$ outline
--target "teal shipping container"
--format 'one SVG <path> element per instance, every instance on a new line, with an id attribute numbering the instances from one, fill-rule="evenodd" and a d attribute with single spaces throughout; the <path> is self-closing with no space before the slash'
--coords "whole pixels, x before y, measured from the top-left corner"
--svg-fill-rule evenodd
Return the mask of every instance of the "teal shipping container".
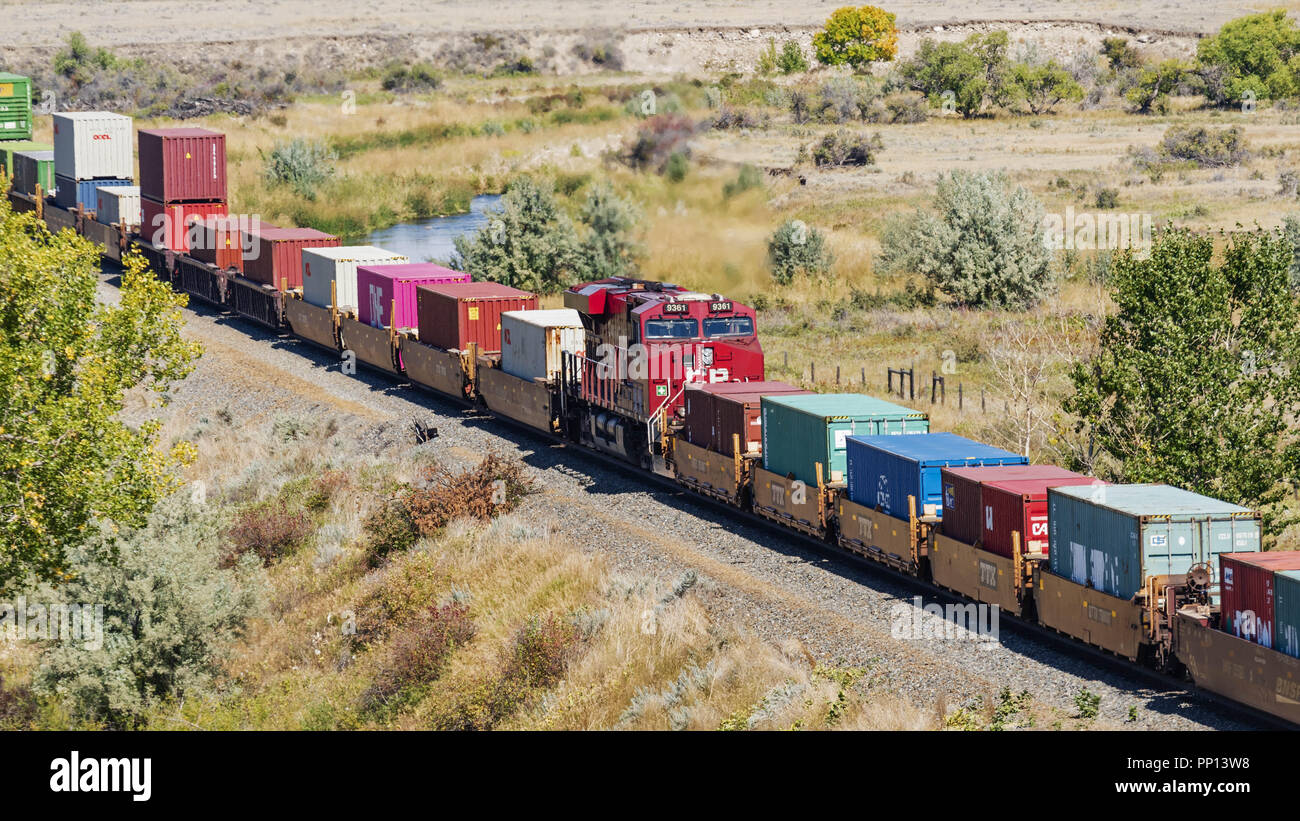
<path id="1" fill-rule="evenodd" d="M 1052 573 L 1127 600 L 1143 590 L 1149 576 L 1182 576 L 1197 564 L 1208 565 L 1210 579 L 1219 579 L 1218 553 L 1260 551 L 1261 523 L 1259 514 L 1243 507 L 1162 484 L 1051 487 L 1048 491 L 1049 560 Z"/>
<path id="2" fill-rule="evenodd" d="M 891 435 L 929 432 L 929 415 L 863 394 L 763 395 L 761 400 L 763 468 L 783 476 L 792 476 L 810 486 L 816 486 L 816 463 L 823 465 L 823 480 L 827 483 L 846 481 L 846 439 L 852 435 Z"/>
<path id="3" fill-rule="evenodd" d="M 1290 656 L 1300 658 L 1300 570 L 1281 570 L 1274 574 L 1274 625 L 1273 648 Z"/>

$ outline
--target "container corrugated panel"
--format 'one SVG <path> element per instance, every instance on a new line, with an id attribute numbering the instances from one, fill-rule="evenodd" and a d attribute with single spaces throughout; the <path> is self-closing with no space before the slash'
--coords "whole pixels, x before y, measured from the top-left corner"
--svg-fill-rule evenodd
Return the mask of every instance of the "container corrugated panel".
<path id="1" fill-rule="evenodd" d="M 1025 465 L 1021 464 L 984 467 L 952 467 L 942 469 L 940 473 L 942 490 L 943 515 L 943 534 L 966 544 L 980 544 L 984 527 L 985 509 L 982 500 L 982 487 L 985 482 L 1026 479 L 1079 478 L 1079 474 L 1053 465 Z M 1030 538 L 1026 532 L 1024 539 Z"/>
<path id="2" fill-rule="evenodd" d="M 97 186 L 96 191 L 96 221 L 107 225 L 118 225 L 124 222 L 130 226 L 139 226 L 141 222 L 141 198 L 139 186 Z"/>
<path id="3" fill-rule="evenodd" d="M 1293 657 L 1300 657 L 1300 571 L 1296 570 L 1277 571 L 1274 576 L 1274 649 Z"/>
<path id="4" fill-rule="evenodd" d="M 101 178 L 131 179 L 134 168 L 131 133 L 133 121 L 128 116 L 106 112 L 74 112 L 53 114 L 54 143 L 56 174 L 79 180 Z"/>
<path id="5" fill-rule="evenodd" d="M 1243 507 L 1159 483 L 1092 487 L 1055 487 L 1048 490 L 1050 568 L 1054 574 L 1128 600 L 1142 590 L 1149 576 L 1183 577 L 1195 564 L 1208 564 L 1211 578 L 1219 576 L 1218 554 L 1260 550 L 1261 527 L 1259 514 Z"/>
<path id="6" fill-rule="evenodd" d="M 43 150 L 41 151 L 27 151 L 14 153 L 13 158 L 14 173 L 13 174 L 14 186 L 20 193 L 35 194 L 38 183 L 43 193 L 52 193 L 56 187 L 53 156 L 53 150 Z"/>
<path id="7" fill-rule="evenodd" d="M 337 247 L 341 245 L 339 238 L 310 228 L 278 228 L 260 230 L 252 242 L 253 251 L 244 258 L 244 273 L 246 277 L 260 283 L 272 285 L 281 290 L 299 288 L 302 284 L 302 252 L 304 248 Z"/>
<path id="8" fill-rule="evenodd" d="M 762 445 L 764 469 L 782 476 L 792 476 L 810 486 L 816 485 L 816 463 L 822 463 L 824 482 L 844 482 L 846 473 L 846 437 L 853 435 L 888 435 L 925 433 L 929 431 L 929 420 L 926 414 L 863 394 L 814 394 L 762 397 Z"/>
<path id="9" fill-rule="evenodd" d="M 331 308 L 332 284 L 339 309 L 358 310 L 357 270 L 359 266 L 401 265 L 409 263 L 409 258 L 374 246 L 340 246 L 335 248 L 321 248 L 305 249 L 302 254 L 302 279 L 304 300 L 318 307 Z"/>
<path id="10" fill-rule="evenodd" d="M 244 251 L 254 249 L 254 238 L 259 231 L 279 229 L 276 225 L 243 215 L 212 216 L 193 222 L 188 243 L 190 255 L 202 261 L 214 264 L 224 270 L 232 269 L 242 272 Z"/>
<path id="11" fill-rule="evenodd" d="M 1047 492 L 1050 487 L 1092 485 L 1105 485 L 1104 481 L 1076 474 L 1048 479 L 1029 479 L 985 482 L 982 486 L 981 496 L 983 512 L 981 546 L 984 550 L 1007 557 L 1013 556 L 1013 532 L 1020 532 L 1022 549 L 1026 552 L 1047 554 L 1049 550 L 1049 523 L 1047 507 Z M 946 530 L 948 522 L 945 517 L 944 526 Z"/>
<path id="12" fill-rule="evenodd" d="M 156 200 L 141 196 L 141 223 L 140 234 L 155 245 L 165 247 L 179 253 L 187 253 L 189 233 L 192 224 L 210 217 L 227 215 L 226 203 L 184 203 L 164 205 Z"/>
<path id="13" fill-rule="evenodd" d="M 201 128 L 167 128 L 163 129 L 141 129 L 138 133 L 138 151 L 142 195 L 164 202 L 221 201 L 227 200 L 226 134 Z"/>
<path id="14" fill-rule="evenodd" d="M 55 200 L 56 204 L 65 209 L 71 209 L 79 207 L 85 211 L 93 211 L 97 208 L 98 200 L 98 188 L 111 186 L 122 187 L 133 187 L 133 181 L 128 179 L 118 180 L 89 180 L 77 181 L 56 174 L 56 193 Z"/>
<path id="15" fill-rule="evenodd" d="M 918 516 L 943 516 L 941 468 L 955 466 L 982 466 L 1027 464 L 1027 457 L 946 432 L 909 436 L 850 436 L 847 441 L 848 498 L 854 502 L 904 520 L 909 516 L 908 497 L 914 497 Z"/>
<path id="16" fill-rule="evenodd" d="M 1225 553 L 1220 555 L 1220 627 L 1236 636 L 1270 648 L 1275 647 L 1275 574 L 1280 571 L 1300 571 L 1300 552 L 1284 551 Z"/>
<path id="17" fill-rule="evenodd" d="M 550 380 L 556 377 L 560 370 L 563 353 L 579 353 L 585 349 L 585 333 L 580 314 L 574 309 L 506 311 L 501 316 L 501 370 L 513 376 L 530 381 L 536 379 Z"/>
<path id="18" fill-rule="evenodd" d="M 388 265 L 362 265 L 357 268 L 357 317 L 359 321 L 372 327 L 387 328 L 392 320 L 392 311 L 396 308 L 396 327 L 401 330 L 418 328 L 417 290 L 422 286 L 470 282 L 470 275 L 432 263 Z"/>
<path id="19" fill-rule="evenodd" d="M 739 436 L 742 452 L 759 452 L 762 446 L 761 396 L 809 395 L 813 392 L 780 381 L 717 382 L 688 387 L 684 397 L 684 430 L 688 442 L 715 452 L 731 455 L 733 435 Z"/>
<path id="20" fill-rule="evenodd" d="M 31 138 L 33 125 L 33 112 L 31 92 L 31 82 L 29 77 L 0 71 L 0 140 L 25 140 Z"/>
<path id="21" fill-rule="evenodd" d="M 474 342 L 484 354 L 500 351 L 501 314 L 510 311 L 537 309 L 537 296 L 509 286 L 489 282 L 471 283 L 422 286 L 417 289 L 417 309 L 419 337 L 422 342 L 446 349 L 463 350 Z"/>
<path id="22" fill-rule="evenodd" d="M 6 175 L 12 178 L 16 174 L 15 157 L 20 152 L 51 151 L 53 146 L 49 144 L 27 140 L 15 140 L 11 141 L 0 139 L 0 162 L 3 166 Z"/>

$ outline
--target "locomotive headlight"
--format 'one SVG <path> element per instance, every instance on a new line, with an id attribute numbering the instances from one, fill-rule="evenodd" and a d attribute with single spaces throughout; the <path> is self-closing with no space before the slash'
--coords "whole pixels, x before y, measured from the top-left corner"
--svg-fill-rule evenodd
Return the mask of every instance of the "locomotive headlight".
<path id="1" fill-rule="evenodd" d="M 704 367 L 708 367 L 712 365 L 714 361 L 714 353 L 712 348 L 708 347 L 705 347 L 700 349 L 700 355 L 701 365 Z"/>

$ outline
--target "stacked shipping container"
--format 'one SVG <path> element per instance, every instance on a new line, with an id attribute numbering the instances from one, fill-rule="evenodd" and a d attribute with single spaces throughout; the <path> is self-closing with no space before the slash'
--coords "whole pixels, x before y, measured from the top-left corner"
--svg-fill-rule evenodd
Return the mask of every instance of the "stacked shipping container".
<path id="1" fill-rule="evenodd" d="M 1052 487 L 1105 485 L 1103 481 L 1090 477 L 1078 476 L 1074 478 L 1030 479 L 984 482 L 982 490 L 982 503 L 984 514 L 981 544 L 984 550 L 1007 557 L 1013 554 L 1013 532 L 1020 532 L 1022 549 L 1030 553 L 1047 554 L 1050 548 L 1049 536 L 1050 526 L 1047 503 L 1047 492 Z"/>
<path id="2" fill-rule="evenodd" d="M 714 383 L 688 387 L 685 394 L 684 411 L 685 434 L 688 441 L 698 446 L 716 452 L 731 455 L 733 435 L 738 435 L 742 452 L 759 452 L 762 446 L 762 396 L 807 395 L 813 392 L 782 382 L 774 381 Z"/>
<path id="3" fill-rule="evenodd" d="M 1276 575 L 1283 571 L 1300 571 L 1300 552 L 1281 551 L 1273 552 L 1224 553 L 1220 555 L 1220 625 L 1224 631 L 1270 648 L 1276 647 L 1275 597 Z"/>
<path id="4" fill-rule="evenodd" d="M 303 298 L 307 303 L 324 308 L 336 307 L 341 310 L 358 310 L 357 270 L 361 266 L 394 265 L 404 265 L 409 263 L 409 258 L 372 246 L 340 246 L 338 247 L 305 249 L 302 253 L 302 272 Z"/>
<path id="5" fill-rule="evenodd" d="M 392 324 L 399 329 L 418 329 L 417 289 L 421 286 L 471 282 L 469 274 L 457 271 L 432 263 L 387 265 L 362 265 L 357 268 L 357 314 L 359 322 L 378 328 L 387 328 Z M 393 315 L 394 308 L 396 312 L 395 322 Z"/>
<path id="6" fill-rule="evenodd" d="M 92 211 L 97 208 L 98 188 L 106 186 L 131 186 L 134 165 L 131 147 L 131 118 L 107 112 L 65 112 L 53 115 L 53 119 L 57 204 L 65 208 Z"/>
<path id="7" fill-rule="evenodd" d="M 308 248 L 337 247 L 341 244 L 339 238 L 310 228 L 264 228 L 247 236 L 253 250 L 244 258 L 244 274 L 247 278 L 266 285 L 271 285 L 282 291 L 300 288 L 302 284 L 302 251 Z"/>
<path id="8" fill-rule="evenodd" d="M 563 353 L 579 353 L 585 349 L 585 332 L 579 313 L 572 309 L 507 311 L 501 314 L 501 370 L 520 379 L 551 381 L 559 375 Z"/>
<path id="9" fill-rule="evenodd" d="M 421 342 L 445 349 L 463 350 L 475 342 L 483 353 L 500 352 L 501 341 L 501 315 L 509 311 L 532 310 L 537 308 L 537 296 L 502 284 L 465 282 L 458 284 L 438 284 L 421 286 L 416 289 L 418 335 Z M 359 275 L 359 288 L 363 284 Z"/>
<path id="10" fill-rule="evenodd" d="M 165 129 L 141 129 L 138 134 L 142 220 L 142 230 L 153 242 L 179 252 L 189 252 L 190 229 L 193 224 L 214 216 L 227 215 L 226 164 L 225 134 L 200 128 L 170 128 Z"/>
<path id="11" fill-rule="evenodd" d="M 141 208 L 140 189 L 136 186 L 98 186 L 96 197 L 96 222 L 111 225 L 141 226 Z"/>
<path id="12" fill-rule="evenodd" d="M 244 269 L 244 252 L 252 253 L 256 249 L 255 238 L 260 231 L 279 229 L 274 224 L 246 217 L 225 215 L 206 217 L 191 223 L 188 244 L 192 257 L 227 270 L 233 269 L 242 273 Z"/>
<path id="13" fill-rule="evenodd" d="M 1089 478 L 1057 466 L 1021 464 L 986 467 L 945 467 L 940 471 L 943 509 L 942 518 L 944 535 L 967 544 L 981 544 L 985 538 L 986 524 L 994 512 L 985 502 L 985 489 L 989 484 L 1024 480 L 1046 482 L 1041 487 L 1041 499 L 1044 509 L 1042 521 L 1045 525 L 1046 487 L 1059 484 L 1076 484 L 1090 482 Z M 1044 526 L 1040 535 L 1020 528 L 1025 549 L 1034 552 L 1047 552 L 1046 531 Z M 1030 547 L 1030 541 L 1041 541 L 1041 545 Z M 1037 488 L 1025 487 L 1020 490 L 1029 492 Z M 1007 531 L 1007 545 L 1011 535 Z"/>

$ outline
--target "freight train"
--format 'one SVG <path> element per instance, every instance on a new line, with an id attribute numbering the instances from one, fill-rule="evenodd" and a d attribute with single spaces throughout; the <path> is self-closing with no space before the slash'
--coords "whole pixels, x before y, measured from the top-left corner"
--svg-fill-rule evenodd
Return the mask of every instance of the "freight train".
<path id="1" fill-rule="evenodd" d="M 755 311 L 733 300 L 658 282 L 613 277 L 566 290 L 563 309 L 542 311 L 535 296 L 431 264 L 412 264 L 376 248 L 342 248 L 337 239 L 317 232 L 245 224 L 209 204 L 158 222 L 166 230 L 146 236 L 136 224 L 99 222 L 83 205 L 61 208 L 38 188 L 8 193 L 14 210 L 35 212 L 52 230 L 71 229 L 98 245 L 104 257 L 118 263 L 131 250 L 141 254 L 158 277 L 200 301 L 398 379 L 621 463 L 783 530 L 878 564 L 972 603 L 984 604 L 1129 662 L 1180 677 L 1213 694 L 1284 722 L 1300 725 L 1300 651 L 1292 624 L 1290 643 L 1271 641 L 1283 628 L 1270 625 L 1264 642 L 1251 611 L 1220 615 L 1221 578 L 1226 603 L 1238 560 L 1250 565 L 1259 548 L 1261 519 L 1252 511 L 1166 486 L 1112 486 L 950 434 L 931 432 L 926 414 L 860 394 L 816 394 L 765 379 Z M 1300 573 L 1294 573 L 1297 607 L 1300 615 Z"/>

